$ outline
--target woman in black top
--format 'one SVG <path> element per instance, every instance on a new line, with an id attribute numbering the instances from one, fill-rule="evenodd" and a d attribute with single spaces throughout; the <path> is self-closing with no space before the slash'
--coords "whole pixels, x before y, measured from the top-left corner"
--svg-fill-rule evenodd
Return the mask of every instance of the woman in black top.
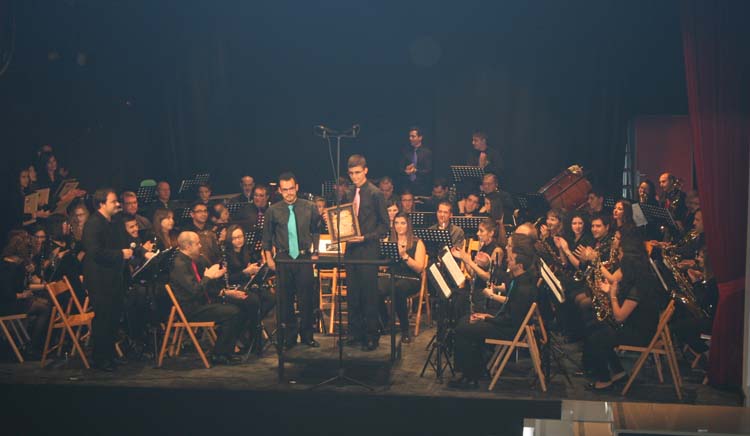
<path id="1" fill-rule="evenodd" d="M 647 345 L 655 333 L 659 316 L 656 294 L 658 284 L 649 270 L 647 259 L 643 252 L 642 244 L 637 238 L 627 237 L 621 241 L 619 252 L 621 259 L 622 280 L 618 282 L 603 282 L 600 289 L 609 294 L 613 320 L 595 325 L 586 340 L 584 346 L 584 359 L 596 380 L 590 387 L 594 390 L 608 389 L 614 383 L 625 378 L 626 374 L 614 350 L 615 346 L 623 344 L 642 346 Z"/>
<path id="2" fill-rule="evenodd" d="M 51 308 L 48 300 L 34 296 L 32 290 L 28 289 L 27 276 L 33 269 L 31 262 L 31 240 L 27 232 L 21 231 L 14 231 L 2 253 L 2 262 L 0 262 L 0 315 L 5 315 L 25 313 L 30 317 L 31 333 L 31 348 L 27 354 L 30 359 L 37 358 L 40 354 L 42 347 L 47 324 L 49 320 Z M 36 289 L 42 289 L 38 285 Z"/>
<path id="3" fill-rule="evenodd" d="M 491 281 L 498 284 L 498 274 L 503 271 L 504 251 L 497 245 L 495 236 L 496 230 L 495 222 L 490 218 L 486 218 L 479 223 L 477 234 L 480 244 L 480 248 L 473 259 L 471 255 L 458 247 L 454 247 L 452 254 L 464 262 L 473 278 L 473 292 L 470 302 L 473 308 L 469 312 L 484 312 L 488 310 L 495 294 L 493 289 L 487 286 Z M 491 277 L 490 266 L 495 277 Z"/>
<path id="4" fill-rule="evenodd" d="M 407 298 L 419 292 L 420 286 L 420 276 L 425 267 L 425 259 L 426 251 L 424 243 L 418 238 L 414 236 L 411 222 L 407 213 L 399 212 L 394 216 L 389 241 L 397 242 L 401 262 L 391 266 L 390 271 L 394 276 L 394 299 L 393 306 L 400 323 L 402 343 L 410 343 L 412 339 L 410 334 L 407 303 Z M 390 278 L 380 277 L 378 285 L 381 296 L 381 316 L 386 323 L 387 313 L 384 302 L 385 297 L 390 295 Z"/>

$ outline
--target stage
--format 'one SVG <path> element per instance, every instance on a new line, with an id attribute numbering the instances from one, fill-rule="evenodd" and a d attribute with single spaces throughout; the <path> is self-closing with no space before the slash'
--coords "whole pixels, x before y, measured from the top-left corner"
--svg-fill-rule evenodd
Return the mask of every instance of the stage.
<path id="1" fill-rule="evenodd" d="M 626 398 L 617 392 L 596 393 L 585 390 L 586 379 L 574 375 L 580 356 L 577 343 L 561 345 L 572 359 L 564 361 L 571 378 L 570 385 L 553 364 L 547 393 L 542 393 L 533 380 L 529 356 L 521 352 L 516 363 L 511 362 L 493 393 L 486 391 L 490 380 L 483 380 L 477 391 L 458 391 L 438 382 L 430 368 L 420 377 L 427 354 L 426 346 L 435 330 L 425 330 L 410 344 L 402 346 L 402 358 L 391 365 L 389 339 L 383 336 L 380 348 L 373 352 L 363 352 L 355 348 L 345 348 L 346 375 L 372 386 L 374 391 L 355 385 L 341 384 L 327 385 L 311 390 L 312 386 L 337 374 L 338 354 L 333 337 L 317 335 L 322 347 L 315 349 L 299 345 L 286 354 L 285 379 L 279 384 L 275 348 L 268 347 L 260 358 L 253 355 L 244 365 L 203 368 L 196 353 L 188 346 L 177 358 L 166 358 L 162 369 L 155 369 L 153 361 L 133 360 L 113 373 L 85 370 L 78 359 L 60 359 L 42 369 L 37 361 L 18 364 L 6 358 L 0 367 L 0 381 L 3 385 L 5 410 L 21 422 L 35 422 L 34 432 L 47 433 L 60 423 L 54 420 L 37 420 L 37 411 L 56 409 L 55 416 L 69 414 L 86 417 L 89 426 L 132 433 L 171 426 L 177 434 L 202 430 L 261 430 L 274 434 L 301 433 L 329 434 L 343 432 L 356 426 L 367 434 L 420 433 L 443 433 L 471 429 L 468 434 L 521 434 L 523 422 L 557 422 L 568 417 L 564 405 L 592 403 L 596 407 L 624 403 L 655 403 L 653 407 L 677 402 L 673 387 L 667 382 L 659 384 L 653 365 L 644 369 Z M 703 374 L 691 369 L 678 355 L 684 380 L 684 404 L 704 406 L 740 406 L 740 396 L 701 384 Z M 624 357 L 627 369 L 636 357 Z"/>

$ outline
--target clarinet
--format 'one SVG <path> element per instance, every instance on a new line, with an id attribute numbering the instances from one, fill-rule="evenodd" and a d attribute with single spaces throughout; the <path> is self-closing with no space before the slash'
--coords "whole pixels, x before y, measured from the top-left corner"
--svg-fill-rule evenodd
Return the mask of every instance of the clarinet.
<path id="1" fill-rule="evenodd" d="M 220 248 L 222 256 L 222 265 L 225 270 L 224 277 L 224 282 L 225 286 L 224 289 L 226 290 L 230 288 L 228 268 L 228 264 L 226 248 L 225 244 L 220 244 Z M 222 303 L 226 303 L 226 296 L 222 293 Z"/>

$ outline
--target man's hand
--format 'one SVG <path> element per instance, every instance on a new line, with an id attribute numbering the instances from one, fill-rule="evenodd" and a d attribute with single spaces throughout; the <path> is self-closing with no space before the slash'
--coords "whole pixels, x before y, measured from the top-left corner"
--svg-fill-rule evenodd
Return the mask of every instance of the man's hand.
<path id="1" fill-rule="evenodd" d="M 147 251 L 153 251 L 153 241 L 148 241 L 144 243 L 143 242 L 142 247 Z"/>
<path id="2" fill-rule="evenodd" d="M 470 320 L 471 323 L 479 321 L 490 318 L 492 318 L 492 315 L 484 313 L 475 313 L 471 315 Z"/>
<path id="3" fill-rule="evenodd" d="M 133 250 L 129 248 L 125 248 L 127 249 L 122 249 L 123 257 L 126 260 L 130 259 L 133 255 Z"/>
<path id="4" fill-rule="evenodd" d="M 463 260 L 466 253 L 460 248 L 455 246 L 451 248 L 451 253 L 454 258 L 462 259 Z"/>
<path id="5" fill-rule="evenodd" d="M 145 259 L 148 260 L 155 256 L 157 254 L 155 253 L 150 251 L 146 251 L 144 255 Z"/>
<path id="6" fill-rule="evenodd" d="M 214 264 L 204 270 L 204 277 L 206 277 L 210 279 L 216 279 L 222 277 L 225 271 L 219 264 Z"/>
<path id="7" fill-rule="evenodd" d="M 247 294 L 246 293 L 239 290 L 234 290 L 226 289 L 223 291 L 224 295 L 230 298 L 235 299 L 243 300 L 247 298 Z"/>
<path id="8" fill-rule="evenodd" d="M 361 243 L 365 240 L 364 236 L 357 236 L 345 241 L 348 243 Z"/>
<path id="9" fill-rule="evenodd" d="M 491 298 L 493 298 L 495 294 L 491 287 L 487 286 L 489 287 L 484 288 L 483 293 L 486 297 Z"/>
<path id="10" fill-rule="evenodd" d="M 275 261 L 271 256 L 268 256 L 266 262 L 269 268 L 269 269 L 274 271 L 276 270 L 276 266 Z"/>

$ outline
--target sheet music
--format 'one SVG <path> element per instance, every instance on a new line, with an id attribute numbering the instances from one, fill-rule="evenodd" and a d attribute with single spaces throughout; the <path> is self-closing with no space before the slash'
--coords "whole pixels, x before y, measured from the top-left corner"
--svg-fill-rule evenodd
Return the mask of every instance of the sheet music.
<path id="1" fill-rule="evenodd" d="M 540 258 L 541 268 L 541 274 L 545 282 L 548 286 L 555 296 L 559 303 L 563 303 L 565 299 L 563 292 L 563 287 L 561 283 L 554 274 L 544 260 Z"/>
<path id="2" fill-rule="evenodd" d="M 449 299 L 452 294 L 451 288 L 447 284 L 439 270 L 438 264 L 432 264 L 428 269 L 428 271 L 438 286 L 445 297 Z"/>
<path id="3" fill-rule="evenodd" d="M 158 249 L 151 258 L 146 260 L 146 262 L 140 267 L 132 273 L 131 278 L 134 278 L 144 270 L 151 264 L 153 260 L 158 258 L 161 252 Z"/>
<path id="4" fill-rule="evenodd" d="M 637 203 L 632 205 L 633 218 L 634 222 L 637 227 L 641 227 L 647 225 L 648 221 L 645 216 L 642 209 L 641 210 L 640 204 Z"/>
<path id="5" fill-rule="evenodd" d="M 458 264 L 453 257 L 448 247 L 447 246 L 443 248 L 440 257 L 443 264 L 450 275 L 454 282 L 459 288 L 463 286 L 466 278 Z"/>

